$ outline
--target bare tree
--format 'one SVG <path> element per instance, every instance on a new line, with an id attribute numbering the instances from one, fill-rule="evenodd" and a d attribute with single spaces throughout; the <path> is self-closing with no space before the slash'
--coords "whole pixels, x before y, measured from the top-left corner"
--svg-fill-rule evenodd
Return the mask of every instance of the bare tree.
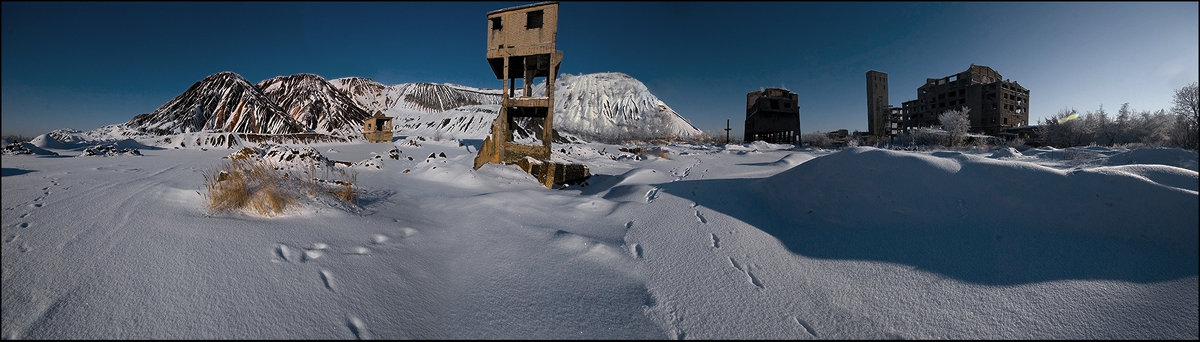
<path id="1" fill-rule="evenodd" d="M 948 146 L 956 146 L 960 144 L 965 137 L 970 126 L 970 122 L 968 116 L 969 108 L 964 106 L 957 110 L 949 110 L 939 115 L 939 121 L 944 129 L 949 135 Z"/>
<path id="2" fill-rule="evenodd" d="M 1198 121 L 1200 121 L 1200 99 L 1198 99 L 1198 95 L 1197 82 L 1193 83 L 1175 91 L 1173 102 L 1172 112 L 1176 115 L 1176 131 L 1174 135 L 1176 144 L 1182 147 L 1192 149 L 1196 149 L 1200 148 L 1200 141 L 1198 131 Z"/>
<path id="3" fill-rule="evenodd" d="M 814 131 L 814 132 L 803 134 L 800 139 L 809 146 L 815 147 L 826 148 L 832 145 L 832 139 L 828 137 L 828 135 L 819 131 Z"/>

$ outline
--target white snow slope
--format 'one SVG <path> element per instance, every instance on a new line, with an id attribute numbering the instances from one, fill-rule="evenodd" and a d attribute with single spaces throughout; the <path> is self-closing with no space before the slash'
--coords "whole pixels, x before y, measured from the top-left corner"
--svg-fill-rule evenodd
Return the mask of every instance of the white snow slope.
<path id="1" fill-rule="evenodd" d="M 513 166 L 471 167 L 478 141 L 397 141 L 391 144 L 316 144 L 305 156 L 352 162 L 357 179 L 360 190 L 357 208 L 301 198 L 301 205 L 276 218 L 241 212 L 213 214 L 205 212 L 201 172 L 216 167 L 233 149 L 146 149 L 135 155 L 77 157 L 82 146 L 42 146 L 60 156 L 3 155 L 0 334 L 5 339 L 830 339 L 1198 339 L 1198 183 L 1195 151 L 1086 148 L 988 151 L 901 152 L 862 147 L 836 151 L 796 149 L 774 144 L 649 146 L 643 155 L 621 152 L 612 144 L 555 144 L 555 158 L 586 163 L 595 176 L 584 186 L 550 191 Z"/>
<path id="2" fill-rule="evenodd" d="M 614 142 L 636 140 L 691 138 L 704 134 L 650 92 L 644 84 L 629 75 L 614 72 L 576 75 L 563 74 L 557 79 L 555 93 L 555 115 L 554 128 L 558 132 L 592 141 Z M 490 131 L 491 120 L 498 114 L 501 89 L 481 89 L 449 84 L 409 83 L 386 86 L 365 78 L 350 77 L 331 80 L 330 83 L 352 97 L 362 108 L 371 113 L 380 111 L 395 118 L 401 134 L 440 135 L 483 140 Z M 544 96 L 546 86 L 542 83 L 531 86 L 535 96 Z"/>
<path id="3" fill-rule="evenodd" d="M 555 129 L 579 136 L 590 141 L 604 141 L 615 142 L 632 140 L 669 139 L 698 137 L 703 133 L 650 92 L 643 83 L 625 73 L 612 72 L 575 75 L 563 74 L 556 80 L 555 95 Z M 545 84 L 538 84 L 535 91 L 544 95 Z"/>

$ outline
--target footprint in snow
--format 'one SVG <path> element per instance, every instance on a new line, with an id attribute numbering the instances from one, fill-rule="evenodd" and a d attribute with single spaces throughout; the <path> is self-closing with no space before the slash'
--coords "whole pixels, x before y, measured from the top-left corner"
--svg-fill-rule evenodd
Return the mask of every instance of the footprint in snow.
<path id="1" fill-rule="evenodd" d="M 800 325 L 804 330 L 808 334 L 815 338 L 819 338 L 815 331 L 811 325 L 805 321 L 800 319 L 794 316 L 792 318 L 794 322 Z"/>
<path id="2" fill-rule="evenodd" d="M 311 260 L 314 260 L 323 256 L 323 252 L 320 250 L 306 250 L 302 253 L 301 260 L 303 262 L 307 262 Z"/>
<path id="3" fill-rule="evenodd" d="M 381 244 L 387 241 L 389 238 L 388 236 L 381 234 L 373 234 L 371 238 L 372 243 L 377 244 Z"/>
<path id="4" fill-rule="evenodd" d="M 744 266 L 740 264 L 733 258 L 729 256 L 729 259 L 731 266 L 740 271 L 746 275 L 750 283 L 760 289 L 764 289 L 764 286 L 760 279 L 752 273 L 751 268 L 754 265 L 746 265 Z"/>
<path id="5" fill-rule="evenodd" d="M 650 203 L 654 201 L 657 197 L 658 192 L 660 188 L 652 188 L 652 189 L 648 191 L 646 195 L 645 194 L 646 203 Z"/>
<path id="6" fill-rule="evenodd" d="M 322 268 L 319 272 L 322 281 L 324 285 L 328 290 L 333 291 L 335 290 L 333 282 L 333 277 L 331 272 Z"/>
<path id="7" fill-rule="evenodd" d="M 282 260 L 286 262 L 290 262 L 293 257 L 292 252 L 286 245 L 280 244 L 276 246 L 276 253 Z"/>
<path id="8" fill-rule="evenodd" d="M 370 338 L 367 333 L 364 322 L 360 319 L 352 315 L 348 315 L 346 322 L 347 327 L 357 339 L 364 340 Z"/>

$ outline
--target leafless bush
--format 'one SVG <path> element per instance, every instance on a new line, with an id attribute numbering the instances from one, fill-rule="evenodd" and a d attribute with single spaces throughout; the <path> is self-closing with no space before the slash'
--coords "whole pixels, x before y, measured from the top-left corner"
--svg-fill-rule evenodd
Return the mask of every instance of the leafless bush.
<path id="1" fill-rule="evenodd" d="M 337 169 L 333 172 L 328 168 L 321 168 L 314 163 L 305 167 L 306 178 L 273 167 L 263 160 L 255 157 L 249 152 L 238 151 L 218 168 L 202 172 L 209 211 L 213 213 L 235 211 L 249 208 L 262 215 L 273 216 L 282 214 L 287 208 L 297 204 L 303 196 L 314 197 L 327 194 L 352 205 L 357 205 L 357 173 L 352 170 Z M 325 172 L 324 178 L 314 177 L 319 169 Z"/>
<path id="2" fill-rule="evenodd" d="M 280 214 L 290 205 L 296 202 L 295 197 L 285 191 L 284 180 L 279 173 L 261 161 L 244 158 L 238 159 L 232 158 L 218 169 L 202 173 L 205 180 L 204 184 L 208 192 L 208 209 L 212 212 L 220 212 L 236 210 L 248 207 L 263 215 L 270 216 Z"/>

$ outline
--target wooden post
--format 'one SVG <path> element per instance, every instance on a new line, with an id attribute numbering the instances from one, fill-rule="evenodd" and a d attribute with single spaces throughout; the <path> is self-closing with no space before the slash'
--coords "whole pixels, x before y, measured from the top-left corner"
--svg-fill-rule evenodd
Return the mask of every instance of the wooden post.
<path id="1" fill-rule="evenodd" d="M 729 144 L 730 142 L 730 135 L 729 135 L 731 130 L 730 125 L 730 121 L 731 120 L 727 119 L 727 127 L 724 129 L 726 133 L 726 142 L 724 143 Z"/>

